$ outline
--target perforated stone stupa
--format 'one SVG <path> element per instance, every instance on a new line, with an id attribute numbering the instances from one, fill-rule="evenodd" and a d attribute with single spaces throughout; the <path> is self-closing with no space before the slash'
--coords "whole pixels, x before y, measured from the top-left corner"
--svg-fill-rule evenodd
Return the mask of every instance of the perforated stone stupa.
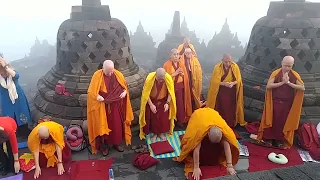
<path id="1" fill-rule="evenodd" d="M 320 28 L 320 3 L 313 3 L 300 0 L 286 0 L 281 2 L 271 2 L 269 8 L 267 16 L 260 18 L 253 27 L 247 50 L 245 54 L 239 63 L 241 69 L 244 84 L 245 102 L 245 114 L 247 120 L 259 120 L 262 112 L 264 99 L 265 86 L 272 71 L 280 67 L 282 58 L 287 55 L 292 55 L 295 59 L 294 69 L 300 73 L 305 83 L 306 88 L 302 114 L 302 119 L 316 120 L 320 118 Z M 253 88 L 256 86 L 260 86 L 260 88 Z"/>
<path id="2" fill-rule="evenodd" d="M 125 25 L 119 20 L 115 18 L 111 18 L 109 6 L 101 4 L 100 0 L 82 0 L 82 6 L 72 6 L 71 18 L 63 22 L 58 30 L 57 39 L 57 52 L 56 65 L 39 80 L 37 86 L 39 92 L 35 95 L 32 109 L 32 115 L 35 122 L 44 116 L 51 116 L 54 121 L 66 125 L 73 121 L 73 123 L 82 123 L 86 118 L 87 89 L 92 76 L 95 71 L 102 68 L 102 63 L 107 59 L 111 59 L 115 64 L 115 68 L 121 71 L 126 78 L 129 87 L 132 105 L 135 112 L 139 111 L 141 93 L 146 73 L 133 60 L 130 49 L 130 40 L 128 31 Z M 55 94 L 55 88 L 57 83 L 64 84 L 66 89 L 72 96 L 61 95 Z"/>

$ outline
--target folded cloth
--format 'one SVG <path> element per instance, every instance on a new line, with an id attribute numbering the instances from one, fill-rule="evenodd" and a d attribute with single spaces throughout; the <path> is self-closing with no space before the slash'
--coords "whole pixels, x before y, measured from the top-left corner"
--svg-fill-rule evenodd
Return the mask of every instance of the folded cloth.
<path id="1" fill-rule="evenodd" d="M 317 149 L 311 149 L 309 152 L 310 155 L 314 160 L 319 161 L 320 161 L 320 148 L 315 148 Z"/>
<path id="2" fill-rule="evenodd" d="M 150 144 L 150 146 L 154 154 L 155 155 L 164 154 L 174 152 L 174 149 L 173 148 L 168 141 L 160 141 L 158 142 L 157 142 Z"/>
<path id="3" fill-rule="evenodd" d="M 158 162 L 159 164 L 159 160 L 154 158 L 150 156 L 149 152 L 143 152 L 145 153 L 140 153 L 133 157 L 132 161 L 133 167 L 134 165 L 137 169 L 141 170 L 145 170 L 157 164 Z"/>
<path id="4" fill-rule="evenodd" d="M 225 167 L 221 165 L 217 165 L 215 166 L 200 166 L 201 171 L 202 175 L 200 178 L 200 180 L 206 179 L 217 178 L 215 177 L 226 176 L 227 174 L 227 172 L 226 167 Z M 188 180 L 194 180 L 193 176 L 192 178 L 192 173 L 189 173 L 188 178 Z"/>
<path id="5" fill-rule="evenodd" d="M 68 180 L 86 180 L 90 179 L 99 180 L 109 180 L 109 169 L 110 169 L 113 162 L 113 159 L 108 159 L 110 160 L 87 160 L 77 161 L 73 163 L 71 168 L 70 175 L 70 179 Z"/>

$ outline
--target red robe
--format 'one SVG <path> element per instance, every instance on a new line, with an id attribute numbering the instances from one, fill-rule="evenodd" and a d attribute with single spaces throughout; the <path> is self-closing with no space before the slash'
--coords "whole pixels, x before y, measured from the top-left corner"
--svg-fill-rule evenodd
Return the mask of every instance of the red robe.
<path id="1" fill-rule="evenodd" d="M 293 88 L 286 84 L 283 85 L 277 88 L 272 89 L 273 111 L 273 122 L 272 127 L 264 129 L 263 138 L 263 139 L 268 140 L 279 140 L 283 141 L 285 140 L 283 132 L 283 129 L 286 122 L 287 117 L 289 113 L 294 99 L 295 91 Z M 275 78 L 274 83 L 277 83 L 282 81 L 283 74 L 280 70 L 280 72 Z M 290 82 L 295 83 L 296 83 L 297 79 L 292 73 L 290 70 L 289 76 Z"/>
<path id="2" fill-rule="evenodd" d="M 149 134 L 151 132 L 158 135 L 162 133 L 166 133 L 170 131 L 169 110 L 165 112 L 164 111 L 164 106 L 167 101 L 168 93 L 167 88 L 164 81 L 160 82 L 156 80 L 155 81 L 155 82 L 152 89 L 150 94 L 150 98 L 152 102 L 156 107 L 157 111 L 157 113 L 153 113 L 150 108 L 150 107 L 147 103 L 146 108 L 146 112 L 145 116 L 147 124 L 144 128 L 144 132 L 145 134 Z M 164 94 L 163 91 L 167 91 Z"/>
<path id="3" fill-rule="evenodd" d="M 232 128 L 235 127 L 236 123 L 235 124 L 236 116 L 236 87 L 235 85 L 231 88 L 229 88 L 224 86 L 220 86 L 219 89 L 218 96 L 217 94 L 216 101 L 215 110 L 219 112 L 219 113 L 226 122 L 227 122 L 228 126 Z M 224 74 L 221 78 L 221 82 L 223 82 L 227 76 L 231 68 L 226 69 L 224 68 L 223 67 L 224 73 Z M 235 81 L 235 77 L 233 73 L 232 74 L 232 81 Z"/>
<path id="4" fill-rule="evenodd" d="M 176 100 L 177 111 L 177 115 L 176 115 L 178 123 L 182 124 L 186 122 L 186 115 L 184 99 L 185 94 L 184 91 L 184 83 L 183 81 L 179 82 L 178 81 L 180 75 L 178 75 L 174 80 L 174 84 Z M 172 65 L 175 71 L 180 67 L 178 61 L 177 67 L 172 61 Z"/>
<path id="5" fill-rule="evenodd" d="M 199 162 L 200 166 L 214 166 L 219 165 L 219 161 L 221 156 L 224 156 L 224 149 L 222 144 L 220 143 L 213 143 L 210 141 L 208 136 L 205 136 L 203 140 L 201 142 L 201 146 L 199 154 Z"/>
<path id="6" fill-rule="evenodd" d="M 123 126 L 125 114 L 125 108 L 124 100 L 119 97 L 120 95 L 124 90 L 118 82 L 114 74 L 110 75 L 112 76 L 108 76 L 104 75 L 104 79 L 107 91 L 107 93 L 103 92 L 99 92 L 99 95 L 103 97 L 105 99 L 106 107 L 105 105 L 107 116 L 107 122 L 108 126 L 111 130 L 110 134 L 97 137 L 99 139 L 96 144 L 97 149 L 100 149 L 100 144 L 111 145 L 120 145 L 124 138 L 124 128 Z"/>

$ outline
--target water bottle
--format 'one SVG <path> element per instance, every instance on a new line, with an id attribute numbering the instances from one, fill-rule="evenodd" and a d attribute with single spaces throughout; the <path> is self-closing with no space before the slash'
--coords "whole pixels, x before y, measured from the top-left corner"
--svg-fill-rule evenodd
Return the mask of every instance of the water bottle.
<path id="1" fill-rule="evenodd" d="M 113 169 L 110 168 L 109 171 L 109 180 L 114 180 L 114 176 Z"/>

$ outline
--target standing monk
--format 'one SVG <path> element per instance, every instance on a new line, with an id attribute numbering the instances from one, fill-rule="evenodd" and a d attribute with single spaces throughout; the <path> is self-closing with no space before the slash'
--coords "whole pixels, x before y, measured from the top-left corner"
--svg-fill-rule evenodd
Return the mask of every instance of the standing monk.
<path id="1" fill-rule="evenodd" d="M 197 58 L 193 56 L 192 51 L 190 48 L 186 48 L 183 55 L 180 60 L 183 65 L 183 70 L 185 79 L 188 78 L 191 96 L 192 108 L 194 110 L 199 108 L 203 106 L 203 102 L 201 101 L 202 85 L 202 69 L 200 63 Z"/>
<path id="2" fill-rule="evenodd" d="M 34 156 L 35 164 L 35 171 L 34 178 L 37 179 L 41 174 L 41 167 L 53 167 L 57 164 L 58 175 L 62 175 L 65 171 L 63 164 L 71 160 L 71 150 L 65 146 L 64 137 L 64 127 L 57 123 L 52 121 L 47 122 L 43 122 L 37 125 L 31 132 L 28 138 L 28 147 Z M 69 152 L 67 153 L 67 149 Z"/>
<path id="3" fill-rule="evenodd" d="M 180 56 L 183 56 L 184 53 L 187 48 L 190 48 L 192 51 L 192 55 L 196 57 L 197 57 L 197 55 L 196 51 L 194 47 L 190 42 L 190 39 L 188 38 L 184 38 L 183 44 L 179 45 L 178 48 L 178 52 Z"/>
<path id="4" fill-rule="evenodd" d="M 300 76 L 296 71 L 292 70 L 294 63 L 294 58 L 291 56 L 285 56 L 282 61 L 282 67 L 272 72 L 267 84 L 265 98 L 265 103 L 259 130 L 258 133 L 258 140 L 263 140 L 269 145 L 274 145 L 281 148 L 283 147 L 287 148 L 292 146 L 293 142 L 294 135 L 294 131 L 298 128 L 302 106 L 304 93 L 305 88 Z"/>
<path id="5" fill-rule="evenodd" d="M 186 124 L 192 113 L 191 95 L 190 92 L 189 79 L 185 78 L 186 72 L 184 72 L 185 68 L 182 68 L 182 64 L 179 60 L 178 50 L 176 49 L 172 49 L 171 52 L 171 56 L 169 61 L 165 62 L 164 67 L 165 71 L 171 75 L 174 81 L 175 94 L 176 98 L 177 114 L 177 121 L 179 125 L 181 125 Z"/>
<path id="6" fill-rule="evenodd" d="M 216 111 L 210 108 L 202 108 L 197 110 L 193 113 L 191 117 L 184 135 L 181 142 L 181 153 L 179 157 L 173 159 L 173 160 L 185 163 L 185 176 L 188 177 L 189 173 L 193 173 L 192 176 L 194 179 L 199 180 L 201 175 L 200 166 L 212 166 L 221 165 L 226 166 L 229 174 L 234 175 L 236 173 L 233 167 L 239 160 L 239 147 L 237 142 L 236 137 L 233 131 Z"/>
<path id="7" fill-rule="evenodd" d="M 140 130 L 140 139 L 145 139 L 145 134 L 154 133 L 150 141 L 154 142 L 158 136 L 164 141 L 166 138 L 165 134 L 167 133 L 172 134 L 174 127 L 174 119 L 176 119 L 176 100 L 174 92 L 174 84 L 172 79 L 170 75 L 162 68 L 158 68 L 156 72 L 149 73 L 147 77 L 143 88 L 141 100 L 141 106 L 139 118 Z"/>
<path id="8" fill-rule="evenodd" d="M 114 69 L 114 64 L 110 59 L 103 62 L 103 69 L 96 71 L 92 78 L 88 89 L 87 112 L 88 128 L 89 140 L 92 148 L 92 152 L 96 154 L 98 148 L 105 157 L 109 154 L 109 146 L 113 146 L 118 152 L 122 152 L 125 150 L 120 145 L 124 138 L 126 145 L 131 144 L 131 128 L 130 130 L 131 123 L 134 118 L 130 100 L 129 93 L 125 78 L 121 72 Z"/>
<path id="9" fill-rule="evenodd" d="M 246 124 L 244 120 L 243 87 L 241 74 L 238 65 L 232 61 L 231 55 L 224 54 L 221 62 L 215 65 L 212 75 L 208 92 L 206 105 L 210 108 L 214 109 L 219 112 L 219 113 L 229 126 L 229 127 L 234 128 L 238 123 L 242 126 Z"/>

